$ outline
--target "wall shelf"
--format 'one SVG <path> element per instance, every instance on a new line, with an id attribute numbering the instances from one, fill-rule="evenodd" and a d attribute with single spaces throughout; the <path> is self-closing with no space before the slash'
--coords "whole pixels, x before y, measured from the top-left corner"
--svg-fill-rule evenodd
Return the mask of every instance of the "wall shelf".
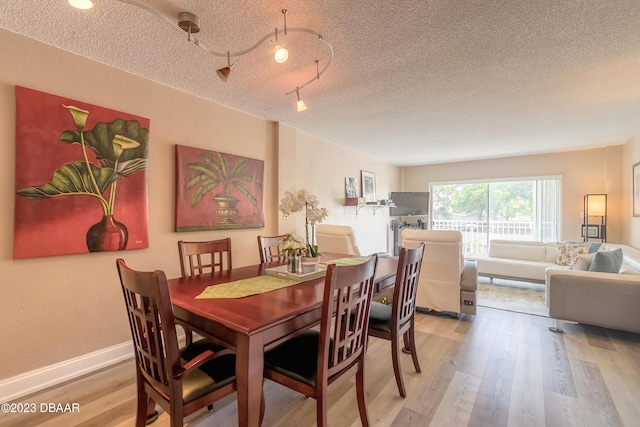
<path id="1" fill-rule="evenodd" d="M 396 204 L 391 204 L 369 203 L 357 203 L 361 200 L 364 201 L 364 198 L 346 198 L 343 206 L 350 206 L 356 208 L 356 215 L 358 215 L 360 209 L 364 207 L 368 207 L 373 208 L 374 217 L 377 210 L 382 207 L 394 207 Z"/>
<path id="2" fill-rule="evenodd" d="M 344 205 L 347 206 L 352 206 L 356 208 L 356 214 L 357 216 L 361 208 L 373 208 L 373 213 L 374 217 L 377 210 L 382 207 L 390 207 L 389 205 L 371 204 L 359 204 L 357 205 Z"/>

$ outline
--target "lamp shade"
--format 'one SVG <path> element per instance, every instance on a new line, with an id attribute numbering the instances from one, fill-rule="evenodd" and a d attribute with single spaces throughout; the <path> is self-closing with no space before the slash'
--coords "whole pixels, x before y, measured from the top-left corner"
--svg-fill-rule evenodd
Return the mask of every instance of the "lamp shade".
<path id="1" fill-rule="evenodd" d="M 216 72 L 218 76 L 222 81 L 227 82 L 229 76 L 231 71 L 231 68 L 229 67 L 223 67 L 225 68 L 218 69 Z"/>
<path id="2" fill-rule="evenodd" d="M 586 194 L 585 197 L 585 215 L 590 216 L 606 216 L 606 208 L 607 194 Z"/>

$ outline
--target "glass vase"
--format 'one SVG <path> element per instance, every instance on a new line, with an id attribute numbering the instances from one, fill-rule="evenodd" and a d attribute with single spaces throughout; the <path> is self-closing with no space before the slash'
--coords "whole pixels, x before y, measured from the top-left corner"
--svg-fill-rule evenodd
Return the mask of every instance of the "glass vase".
<path id="1" fill-rule="evenodd" d="M 288 271 L 292 273 L 298 274 L 300 272 L 299 269 L 299 256 L 296 254 L 291 254 L 290 256 L 289 254 L 288 265 Z"/>

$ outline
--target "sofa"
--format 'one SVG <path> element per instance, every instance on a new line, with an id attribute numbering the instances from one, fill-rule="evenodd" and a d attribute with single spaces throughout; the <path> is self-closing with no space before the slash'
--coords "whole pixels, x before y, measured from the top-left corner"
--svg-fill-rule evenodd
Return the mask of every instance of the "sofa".
<path id="1" fill-rule="evenodd" d="M 592 266 L 593 261 L 585 263 L 583 269 L 562 269 L 553 267 L 546 270 L 546 303 L 549 310 L 549 317 L 556 319 L 559 326 L 562 321 L 568 321 L 640 333 L 640 250 L 626 245 L 610 244 L 604 243 L 599 251 L 613 251 L 620 248 L 622 252 L 622 265 L 617 273 L 588 271 Z M 588 254 L 580 256 L 586 258 Z"/>
<path id="2" fill-rule="evenodd" d="M 569 265 L 563 266 L 557 264 L 558 248 L 557 242 L 524 241 L 502 240 L 495 239 L 490 241 L 488 254 L 474 257 L 477 261 L 478 275 L 484 277 L 526 281 L 545 284 L 545 270 L 550 267 L 561 269 L 568 269 Z"/>

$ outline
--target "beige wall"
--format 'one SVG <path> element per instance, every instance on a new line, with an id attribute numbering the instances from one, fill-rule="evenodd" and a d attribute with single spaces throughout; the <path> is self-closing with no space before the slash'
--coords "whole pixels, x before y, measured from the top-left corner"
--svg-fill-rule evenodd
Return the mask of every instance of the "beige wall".
<path id="1" fill-rule="evenodd" d="M 353 225 L 362 235 L 362 246 L 365 252 L 386 249 L 388 215 L 378 212 L 375 218 L 368 212 L 355 217 L 355 208 L 341 207 L 345 176 L 358 176 L 361 168 L 376 172 L 380 191 L 386 192 L 399 185 L 399 169 L 329 143 L 298 134 L 295 129 L 250 116 L 5 31 L 0 30 L 0 160 L 0 174 L 5 190 L 0 197 L 0 228 L 3 238 L 0 247 L 0 300 L 4 306 L 0 313 L 0 340 L 3 344 L 0 356 L 0 380 L 122 343 L 130 340 L 115 264 L 116 258 L 123 257 L 135 269 L 163 269 L 170 278 L 179 275 L 176 240 L 203 240 L 231 236 L 235 266 L 258 263 L 256 235 L 269 235 L 295 228 L 298 218 L 288 225 L 276 211 L 281 192 L 291 187 L 304 186 L 318 195 L 322 203 L 332 211 L 328 222 Z M 14 187 L 15 85 L 22 86 L 150 118 L 149 215 L 149 249 L 20 260 L 12 260 Z M 265 229 L 174 233 L 174 144 L 204 148 L 265 160 Z M 47 200 L 36 201 L 45 207 Z"/>
<path id="2" fill-rule="evenodd" d="M 485 160 L 410 167 L 403 168 L 404 191 L 423 191 L 433 182 L 493 179 L 521 177 L 534 177 L 556 175 L 562 177 L 562 239 L 581 240 L 581 228 L 582 220 L 580 215 L 583 210 L 583 196 L 588 193 L 608 193 L 608 242 L 624 242 L 623 230 L 624 224 L 627 219 L 623 214 L 624 195 L 622 191 L 622 179 L 623 145 L 604 148 L 560 153 Z"/>

